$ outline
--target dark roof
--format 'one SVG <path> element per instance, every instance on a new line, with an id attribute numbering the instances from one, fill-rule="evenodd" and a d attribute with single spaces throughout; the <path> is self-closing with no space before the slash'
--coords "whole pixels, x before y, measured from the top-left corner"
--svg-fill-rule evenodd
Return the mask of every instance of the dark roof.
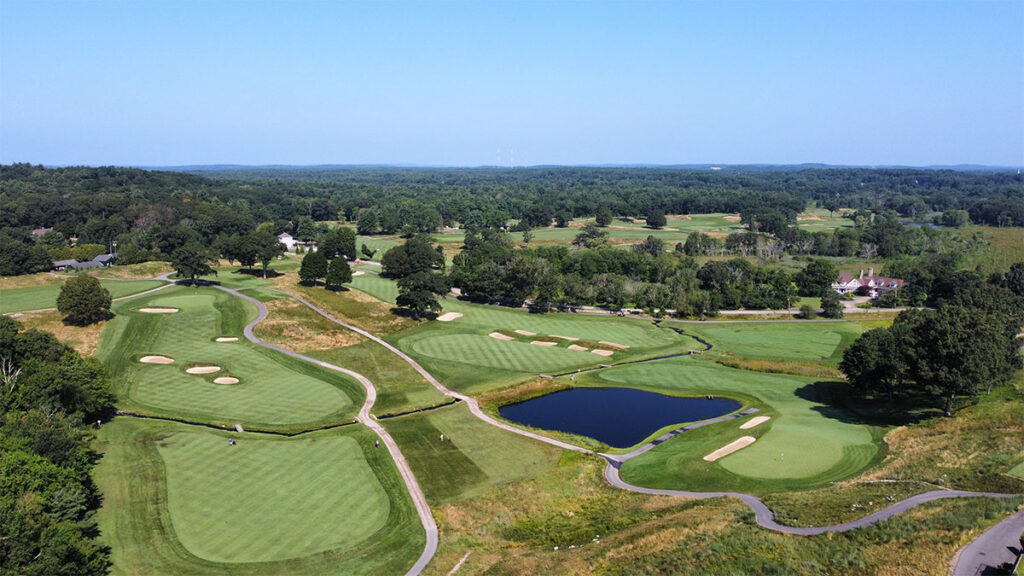
<path id="1" fill-rule="evenodd" d="M 117 258 L 112 254 L 102 254 L 97 256 L 92 260 L 97 262 L 104 263 L 110 262 L 115 260 Z"/>
<path id="2" fill-rule="evenodd" d="M 97 267 L 101 267 L 103 265 L 99 262 L 95 261 L 89 261 L 85 262 L 75 262 L 74 264 L 70 264 L 68 267 L 75 269 L 85 269 Z"/>
<path id="3" fill-rule="evenodd" d="M 74 259 L 67 259 L 65 260 L 53 261 L 52 264 L 53 267 L 59 267 L 63 266 L 65 267 L 79 263 Z"/>

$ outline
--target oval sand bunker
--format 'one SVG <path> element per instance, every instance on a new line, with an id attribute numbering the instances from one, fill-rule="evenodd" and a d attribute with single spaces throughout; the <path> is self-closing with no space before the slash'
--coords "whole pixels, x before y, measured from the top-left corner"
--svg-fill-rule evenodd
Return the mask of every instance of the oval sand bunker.
<path id="1" fill-rule="evenodd" d="M 223 376 L 225 377 L 219 377 L 214 379 L 213 382 L 217 384 L 226 385 L 231 385 L 236 384 L 240 381 L 236 378 Z"/>
<path id="2" fill-rule="evenodd" d="M 222 369 L 218 366 L 197 366 L 186 369 L 186 373 L 191 374 L 208 374 L 217 372 Z"/>
<path id="3" fill-rule="evenodd" d="M 157 355 L 148 355 L 140 358 L 139 362 L 143 363 L 152 364 L 171 364 L 175 361 L 173 359 L 168 357 Z"/>
<path id="4" fill-rule="evenodd" d="M 214 341 L 219 342 L 235 342 L 239 340 L 237 337 L 219 337 Z"/>
<path id="5" fill-rule="evenodd" d="M 144 313 L 159 314 L 163 314 L 176 313 L 180 310 L 176 308 L 152 307 L 147 307 L 143 308 L 140 308 L 139 311 Z"/>

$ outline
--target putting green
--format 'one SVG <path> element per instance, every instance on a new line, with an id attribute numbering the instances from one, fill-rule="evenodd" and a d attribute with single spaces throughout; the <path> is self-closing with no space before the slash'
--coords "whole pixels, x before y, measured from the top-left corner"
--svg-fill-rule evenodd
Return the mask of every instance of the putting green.
<path id="1" fill-rule="evenodd" d="M 246 436 L 231 447 L 222 434 L 199 431 L 180 431 L 161 437 L 156 444 L 166 467 L 168 508 L 175 535 L 190 553 L 213 562 L 262 562 L 298 558 L 345 545 L 356 544 L 386 525 L 389 509 L 388 496 L 363 457 L 356 440 L 343 436 L 282 440 Z"/>
<path id="2" fill-rule="evenodd" d="M 727 487 L 736 487 L 745 481 L 764 486 L 816 484 L 848 477 L 870 463 L 879 450 L 869 426 L 849 422 L 848 414 L 823 402 L 834 383 L 814 383 L 808 378 L 770 375 L 727 368 L 704 360 L 679 358 L 611 369 L 587 377 L 598 383 L 624 385 L 696 395 L 710 394 L 753 398 L 762 404 L 762 413 L 774 418 L 752 430 L 741 430 L 737 423 L 729 421 L 682 434 L 627 462 L 622 468 L 623 478 L 645 485 L 667 487 L 707 488 L 707 484 L 697 485 L 697 479 L 707 480 L 708 472 Z M 757 442 L 712 464 L 699 462 L 703 456 L 746 434 L 758 437 Z"/>
<path id="3" fill-rule="evenodd" d="M 244 341 L 216 343 L 214 339 L 225 334 L 240 333 L 247 318 L 255 312 L 251 305 L 216 289 L 175 287 L 147 297 L 122 303 L 117 307 L 118 315 L 103 333 L 100 348 L 114 378 L 115 385 L 127 408 L 189 419 L 230 424 L 238 422 L 254 428 L 263 428 L 337 421 L 352 417 L 363 397 L 361 387 L 345 378 Z M 147 354 L 159 354 L 176 359 L 173 365 L 140 364 L 136 359 Z M 218 365 L 223 369 L 214 375 L 190 375 L 184 371 L 189 365 Z M 165 315 L 143 314 L 134 310 L 146 306 L 179 308 L 179 313 Z M 215 376 L 228 376 L 240 379 L 237 385 L 221 386 L 212 382 Z"/>

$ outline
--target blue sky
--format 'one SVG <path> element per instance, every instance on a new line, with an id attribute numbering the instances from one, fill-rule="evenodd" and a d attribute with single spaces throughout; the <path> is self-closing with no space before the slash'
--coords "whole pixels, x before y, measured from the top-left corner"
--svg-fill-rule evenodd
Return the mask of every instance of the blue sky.
<path id="1" fill-rule="evenodd" d="M 0 162 L 115 165 L 386 163 L 452 165 L 771 163 L 1024 165 L 1024 2 L 373 2 L 61 2 L 6 0 L 0 3 Z"/>

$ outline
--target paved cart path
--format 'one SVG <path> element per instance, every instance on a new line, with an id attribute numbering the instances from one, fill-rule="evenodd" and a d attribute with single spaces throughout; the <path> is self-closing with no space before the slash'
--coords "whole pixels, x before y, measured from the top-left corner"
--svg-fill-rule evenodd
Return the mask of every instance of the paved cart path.
<path id="1" fill-rule="evenodd" d="M 1020 510 L 985 532 L 959 551 L 951 563 L 951 572 L 953 576 L 977 576 L 1002 573 L 996 569 L 1004 564 L 1011 564 L 1016 561 L 1024 545 L 1024 510 Z"/>

